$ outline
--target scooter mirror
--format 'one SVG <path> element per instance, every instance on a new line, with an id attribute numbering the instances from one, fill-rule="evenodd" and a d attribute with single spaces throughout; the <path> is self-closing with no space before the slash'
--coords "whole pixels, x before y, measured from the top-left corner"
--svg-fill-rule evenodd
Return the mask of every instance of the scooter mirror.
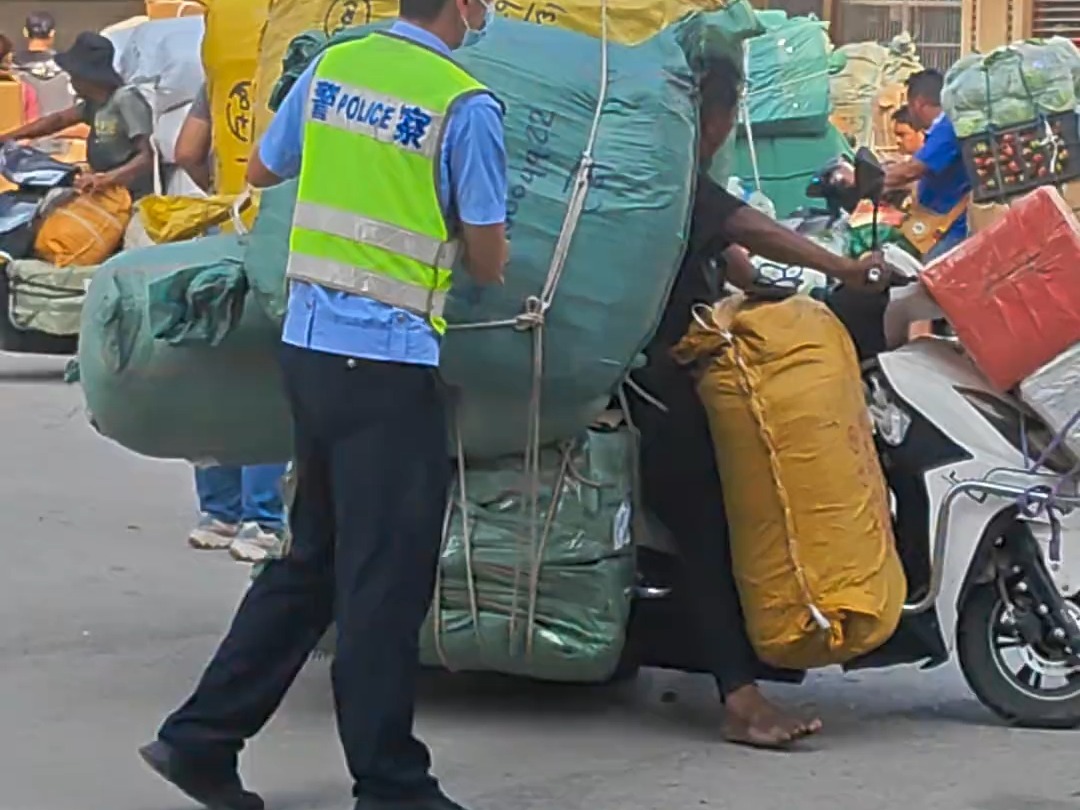
<path id="1" fill-rule="evenodd" d="M 855 189 L 860 199 L 867 199 L 877 204 L 880 200 L 884 193 L 884 186 L 885 172 L 872 150 L 862 146 L 855 155 Z"/>

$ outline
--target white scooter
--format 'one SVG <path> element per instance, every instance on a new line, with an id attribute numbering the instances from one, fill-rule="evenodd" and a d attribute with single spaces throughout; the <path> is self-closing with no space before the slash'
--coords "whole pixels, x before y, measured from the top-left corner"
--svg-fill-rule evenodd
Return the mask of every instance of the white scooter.
<path id="1" fill-rule="evenodd" d="M 953 339 L 921 338 L 864 362 L 864 382 L 882 464 L 893 496 L 895 533 L 910 589 L 899 629 L 884 646 L 846 665 L 850 670 L 915 662 L 929 668 L 946 663 L 955 650 L 970 688 L 987 707 L 1014 724 L 1046 728 L 1072 728 L 1080 724 L 1080 464 L 1047 426 L 1017 399 L 995 392 Z M 639 664 L 694 671 L 704 670 L 679 597 L 670 584 L 670 550 L 659 538 L 640 554 L 642 579 L 631 629 L 631 648 Z M 895 290 L 885 315 L 887 340 L 897 344 L 897 325 L 905 312 L 918 318 L 933 316 L 911 303 L 918 290 Z M 860 195 L 875 200 L 881 195 L 882 171 L 870 153 L 861 153 L 856 161 Z M 887 261 L 902 274 L 915 279 L 922 267 L 905 253 L 886 249 Z M 799 679 L 800 673 L 775 673 L 784 680 Z"/>

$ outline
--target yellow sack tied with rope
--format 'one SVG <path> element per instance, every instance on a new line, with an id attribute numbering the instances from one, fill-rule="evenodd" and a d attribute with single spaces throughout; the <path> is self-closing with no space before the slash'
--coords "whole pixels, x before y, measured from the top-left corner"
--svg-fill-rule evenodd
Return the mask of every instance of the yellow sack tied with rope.
<path id="1" fill-rule="evenodd" d="M 206 8 L 206 26 L 202 46 L 202 60 L 206 76 L 211 112 L 212 137 L 215 163 L 214 172 L 216 191 L 223 194 L 238 194 L 244 190 L 247 163 L 253 144 L 256 89 L 255 80 L 259 57 L 259 44 L 270 0 L 200 0 Z"/>
<path id="2" fill-rule="evenodd" d="M 148 196 L 138 202 L 137 211 L 146 234 L 153 242 L 159 244 L 182 241 L 204 235 L 212 228 L 221 225 L 223 230 L 250 229 L 257 211 L 257 206 L 249 194 L 237 195 L 219 195 L 207 197 L 165 196 Z M 235 225 L 238 218 L 241 226 Z"/>
<path id="3" fill-rule="evenodd" d="M 696 311 L 696 322 L 673 352 L 680 363 L 695 365 L 698 392 L 707 412 L 721 476 L 731 535 L 733 567 L 751 643 L 763 662 L 781 668 L 804 669 L 843 663 L 879 647 L 897 628 L 906 594 L 906 580 L 894 542 L 886 487 L 873 441 L 856 354 L 844 327 L 823 304 L 801 295 L 777 303 L 750 303 L 740 295 Z"/>
<path id="4" fill-rule="evenodd" d="M 394 18 L 398 15 L 399 0 L 270 0 L 269 12 L 258 50 L 259 60 L 256 81 L 256 139 L 264 133 L 273 115 L 268 106 L 268 100 L 282 71 L 282 62 L 289 44 L 299 34 L 313 30 L 332 35 L 346 28 Z M 608 3 L 608 39 L 623 45 L 639 44 L 692 12 L 719 10 L 728 5 L 728 0 L 622 0 Z M 555 26 L 597 37 L 601 36 L 603 0 L 489 0 L 495 3 L 496 13 L 509 18 Z"/>
<path id="5" fill-rule="evenodd" d="M 33 252 L 36 257 L 59 267 L 99 265 L 120 248 L 132 211 L 132 199 L 128 190 L 119 184 L 83 193 L 73 193 L 49 212 L 42 221 L 34 240 Z"/>

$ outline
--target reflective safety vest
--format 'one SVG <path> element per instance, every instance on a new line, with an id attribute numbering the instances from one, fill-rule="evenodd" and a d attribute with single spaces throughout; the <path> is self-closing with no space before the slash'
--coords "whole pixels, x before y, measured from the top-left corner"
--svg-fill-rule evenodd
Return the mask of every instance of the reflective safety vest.
<path id="1" fill-rule="evenodd" d="M 439 178 L 444 130 L 454 104 L 471 95 L 489 91 L 447 56 L 391 34 L 376 33 L 329 48 L 318 64 L 306 102 L 302 158 L 298 194 L 291 235 L 287 277 L 358 295 L 427 316 L 438 333 L 444 332 L 443 310 L 459 245 L 439 202 Z"/>

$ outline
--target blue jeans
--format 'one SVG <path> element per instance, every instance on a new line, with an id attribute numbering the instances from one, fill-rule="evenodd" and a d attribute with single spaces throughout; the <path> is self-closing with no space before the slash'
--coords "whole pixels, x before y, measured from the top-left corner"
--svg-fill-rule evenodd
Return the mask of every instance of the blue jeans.
<path id="1" fill-rule="evenodd" d="M 267 464 L 243 467 L 233 467 L 221 466 L 195 469 L 195 479 L 200 511 L 213 518 L 228 523 L 256 522 L 265 529 L 274 530 L 280 529 L 283 523 L 282 480 L 286 468 L 286 464 Z"/>
<path id="2" fill-rule="evenodd" d="M 966 238 L 955 234 L 947 233 L 929 250 L 923 260 L 924 263 L 928 263 L 944 254 L 956 246 Z"/>

